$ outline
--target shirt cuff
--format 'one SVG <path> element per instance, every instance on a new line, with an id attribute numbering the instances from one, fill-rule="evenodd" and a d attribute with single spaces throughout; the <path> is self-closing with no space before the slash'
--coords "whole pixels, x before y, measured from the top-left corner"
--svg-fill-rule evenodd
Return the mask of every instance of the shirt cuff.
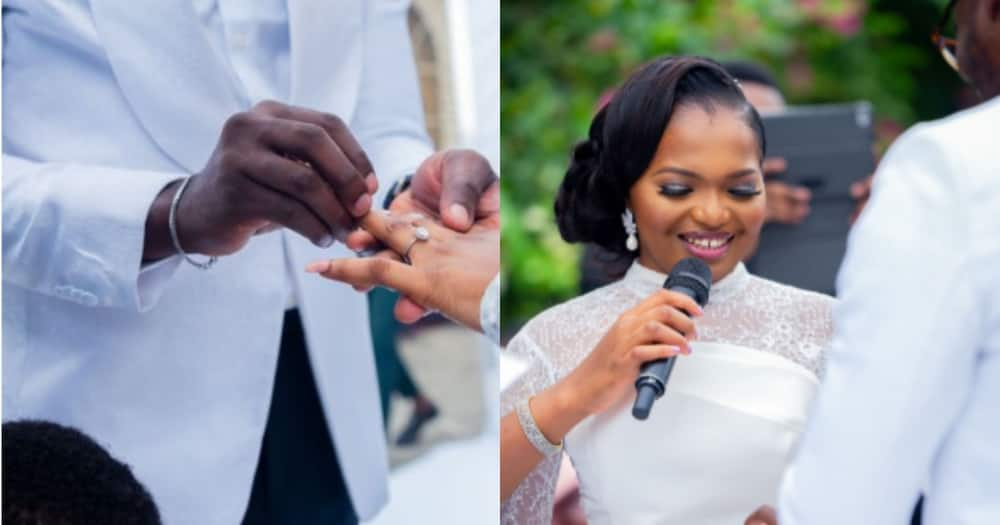
<path id="1" fill-rule="evenodd" d="M 500 274 L 497 274 L 485 291 L 480 307 L 480 323 L 484 334 L 488 337 L 496 344 L 500 345 Z"/>

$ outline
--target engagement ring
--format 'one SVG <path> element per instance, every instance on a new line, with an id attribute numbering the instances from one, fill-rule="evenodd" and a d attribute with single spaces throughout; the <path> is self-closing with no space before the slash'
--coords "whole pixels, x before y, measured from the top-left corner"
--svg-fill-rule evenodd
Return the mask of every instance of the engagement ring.
<path id="1" fill-rule="evenodd" d="M 409 243 L 403 253 L 402 256 L 403 261 L 407 264 L 412 264 L 409 255 L 410 251 L 417 242 L 425 242 L 429 240 L 431 236 L 430 231 L 425 227 L 419 226 L 414 229 L 414 238 Z"/>

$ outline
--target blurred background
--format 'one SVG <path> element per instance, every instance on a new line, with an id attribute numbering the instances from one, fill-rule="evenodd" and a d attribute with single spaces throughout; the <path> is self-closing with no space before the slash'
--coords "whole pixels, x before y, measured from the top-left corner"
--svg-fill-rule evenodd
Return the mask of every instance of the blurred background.
<path id="1" fill-rule="evenodd" d="M 865 100 L 872 102 L 876 116 L 876 143 L 880 151 L 914 121 L 939 118 L 970 103 L 971 95 L 931 44 L 930 35 L 947 2 L 943 0 L 703 0 L 666 2 L 654 0 L 568 0 L 560 2 L 503 1 L 501 16 L 501 151 L 505 172 L 502 178 L 503 327 L 506 338 L 540 310 L 579 294 L 581 247 L 562 242 L 554 221 L 553 206 L 555 192 L 567 168 L 571 145 L 584 138 L 599 101 L 637 66 L 662 54 L 697 54 L 721 61 L 750 60 L 771 69 L 790 105 Z"/>

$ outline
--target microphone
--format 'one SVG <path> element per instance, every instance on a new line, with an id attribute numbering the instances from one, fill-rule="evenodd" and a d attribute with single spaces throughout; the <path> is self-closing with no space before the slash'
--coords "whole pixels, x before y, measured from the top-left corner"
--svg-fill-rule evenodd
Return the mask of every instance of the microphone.
<path id="1" fill-rule="evenodd" d="M 711 270 L 702 260 L 695 258 L 687 258 L 678 262 L 670 272 L 663 286 L 665 289 L 684 294 L 692 299 L 701 307 L 707 303 L 711 284 Z M 674 357 L 646 362 L 642 365 L 639 376 L 635 383 L 637 393 L 631 414 L 638 420 L 647 419 L 655 400 L 663 395 L 667 381 L 674 365 Z"/>

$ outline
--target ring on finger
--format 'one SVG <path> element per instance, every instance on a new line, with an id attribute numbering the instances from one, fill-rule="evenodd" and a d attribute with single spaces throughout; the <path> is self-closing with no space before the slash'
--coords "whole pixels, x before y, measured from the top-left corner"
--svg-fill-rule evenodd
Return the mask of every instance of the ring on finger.
<path id="1" fill-rule="evenodd" d="M 403 261 L 407 264 L 412 264 L 409 254 L 413 247 L 418 242 L 425 242 L 430 240 L 431 236 L 430 232 L 426 227 L 420 226 L 416 226 L 413 232 L 414 236 L 407 245 L 402 255 Z"/>

